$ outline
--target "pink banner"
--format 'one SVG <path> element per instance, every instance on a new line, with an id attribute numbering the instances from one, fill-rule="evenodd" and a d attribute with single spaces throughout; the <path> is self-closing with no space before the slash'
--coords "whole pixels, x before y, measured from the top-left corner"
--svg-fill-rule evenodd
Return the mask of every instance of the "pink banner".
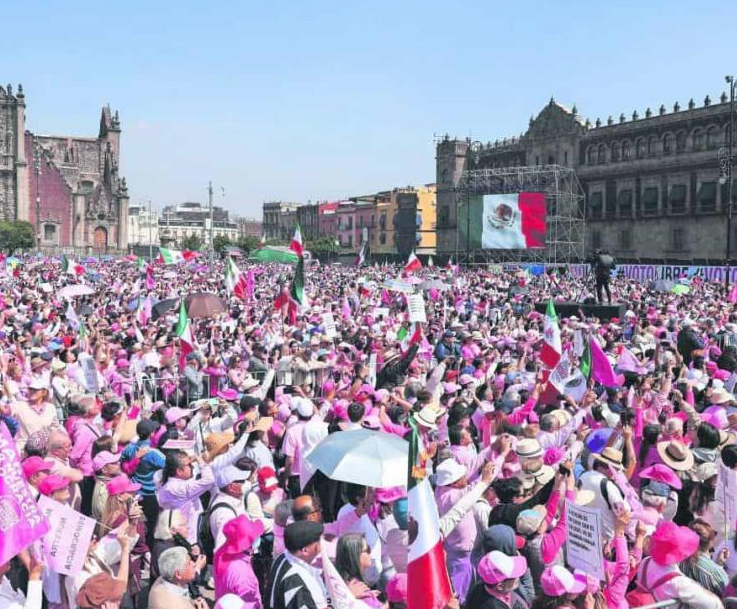
<path id="1" fill-rule="evenodd" d="M 48 520 L 50 527 L 49 533 L 44 536 L 42 541 L 44 563 L 56 572 L 65 575 L 77 575 L 82 569 L 90 544 L 96 522 L 92 519 L 85 516 L 68 506 L 55 501 L 45 496 L 41 496 L 38 503 L 39 507 Z"/>
<path id="2" fill-rule="evenodd" d="M 47 532 L 49 526 L 42 514 L 23 475 L 20 458 L 13 439 L 4 422 L 0 422 L 0 565 L 5 563 Z"/>

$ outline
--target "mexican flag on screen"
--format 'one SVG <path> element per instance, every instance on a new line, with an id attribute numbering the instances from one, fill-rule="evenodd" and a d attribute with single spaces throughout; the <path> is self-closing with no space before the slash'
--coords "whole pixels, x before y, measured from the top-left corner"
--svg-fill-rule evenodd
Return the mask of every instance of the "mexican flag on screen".
<path id="1" fill-rule="evenodd" d="M 554 369 L 560 360 L 562 351 L 561 337 L 557 315 L 551 298 L 548 303 L 544 321 L 544 328 L 543 343 L 540 355 L 540 360 L 550 369 Z"/>
<path id="2" fill-rule="evenodd" d="M 186 359 L 187 355 L 195 350 L 195 341 L 191 330 L 191 326 L 185 306 L 184 299 L 181 299 L 178 322 L 175 331 L 175 335 L 180 339 L 180 352 L 179 365 L 183 369 L 186 365 Z"/>
<path id="3" fill-rule="evenodd" d="M 546 199 L 544 193 L 528 192 L 487 195 L 483 195 L 481 249 L 519 249 L 544 248 L 546 239 Z"/>
<path id="4" fill-rule="evenodd" d="M 425 473 L 425 455 L 414 418 L 410 416 L 409 421 L 411 430 L 409 452 L 408 495 L 408 511 L 410 515 L 410 530 L 416 525 L 417 535 L 409 543 L 407 572 L 408 580 L 408 598 L 407 609 L 444 609 L 451 596 L 451 587 L 445 561 L 445 554 L 440 534 L 439 517 L 432 489 Z"/>

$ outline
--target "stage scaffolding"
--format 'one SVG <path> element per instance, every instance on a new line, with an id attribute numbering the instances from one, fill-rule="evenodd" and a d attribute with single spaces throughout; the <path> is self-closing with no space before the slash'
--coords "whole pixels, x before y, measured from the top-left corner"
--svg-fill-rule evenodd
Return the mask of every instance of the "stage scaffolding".
<path id="1" fill-rule="evenodd" d="M 459 216 L 456 208 L 456 259 L 465 264 L 481 264 L 515 262 L 565 264 L 583 261 L 586 255 L 585 244 L 585 200 L 582 188 L 574 171 L 570 168 L 557 165 L 523 166 L 464 171 L 458 186 L 457 206 L 468 205 L 471 196 L 477 195 L 498 194 L 521 192 L 545 192 L 547 202 L 547 239 L 545 248 L 525 250 L 478 249 L 467 251 L 465 242 L 460 236 Z"/>

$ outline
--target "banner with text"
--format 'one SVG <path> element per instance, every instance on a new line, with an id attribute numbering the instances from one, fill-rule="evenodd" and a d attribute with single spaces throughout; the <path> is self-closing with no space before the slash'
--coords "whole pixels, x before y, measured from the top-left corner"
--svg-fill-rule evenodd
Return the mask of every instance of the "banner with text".
<path id="1" fill-rule="evenodd" d="M 605 579 L 601 541 L 601 518 L 599 510 L 577 506 L 574 502 L 565 500 L 567 534 L 566 539 L 566 561 L 574 569 L 580 569 L 599 580 Z"/>
<path id="2" fill-rule="evenodd" d="M 55 501 L 45 496 L 40 496 L 38 503 L 39 507 L 50 523 L 50 530 L 42 539 L 44 561 L 52 570 L 64 575 L 77 575 L 82 569 L 90 544 L 96 521 L 87 517 L 68 506 Z"/>

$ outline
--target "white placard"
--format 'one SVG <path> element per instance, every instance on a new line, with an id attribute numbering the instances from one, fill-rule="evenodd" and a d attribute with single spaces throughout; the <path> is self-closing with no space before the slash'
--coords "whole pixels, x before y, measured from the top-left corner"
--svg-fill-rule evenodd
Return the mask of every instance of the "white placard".
<path id="1" fill-rule="evenodd" d="M 369 374 L 371 382 L 372 387 L 376 388 L 377 374 L 377 353 L 371 353 L 369 360 Z"/>
<path id="2" fill-rule="evenodd" d="M 100 390 L 99 386 L 97 370 L 92 356 L 83 352 L 78 359 L 84 375 L 84 381 L 87 391 L 92 393 L 96 393 Z"/>
<path id="3" fill-rule="evenodd" d="M 332 313 L 326 313 L 322 315 L 323 320 L 324 330 L 326 335 L 332 340 L 337 334 L 336 325 Z"/>
<path id="4" fill-rule="evenodd" d="M 47 534 L 42 537 L 43 562 L 56 572 L 65 575 L 75 575 L 82 571 L 89 548 L 96 521 L 87 517 L 67 506 L 42 495 L 38 501 L 39 508 L 48 520 L 50 528 Z"/>
<path id="5" fill-rule="evenodd" d="M 414 323 L 416 322 L 425 323 L 427 322 L 424 299 L 421 293 L 413 293 L 408 296 L 409 321 Z"/>
<path id="6" fill-rule="evenodd" d="M 582 330 L 576 329 L 574 332 L 573 349 L 574 353 L 577 357 L 581 357 L 585 350 Z"/>
<path id="7" fill-rule="evenodd" d="M 374 316 L 377 318 L 382 317 L 387 318 L 389 315 L 389 308 L 387 307 L 378 307 L 374 309 Z"/>
<path id="8" fill-rule="evenodd" d="M 605 579 L 601 541 L 601 516 L 599 510 L 578 506 L 573 501 L 565 500 L 567 534 L 566 539 L 566 559 L 569 566 L 573 569 L 580 569 L 599 580 Z"/>
<path id="9" fill-rule="evenodd" d="M 718 475 L 718 481 L 716 491 L 716 505 L 724 505 L 725 529 L 725 537 L 732 529 L 733 524 L 737 518 L 737 473 L 733 470 L 719 462 Z"/>
<path id="10" fill-rule="evenodd" d="M 162 448 L 168 450 L 179 450 L 190 451 L 194 449 L 196 442 L 195 440 L 179 439 L 170 439 L 165 442 Z"/>

